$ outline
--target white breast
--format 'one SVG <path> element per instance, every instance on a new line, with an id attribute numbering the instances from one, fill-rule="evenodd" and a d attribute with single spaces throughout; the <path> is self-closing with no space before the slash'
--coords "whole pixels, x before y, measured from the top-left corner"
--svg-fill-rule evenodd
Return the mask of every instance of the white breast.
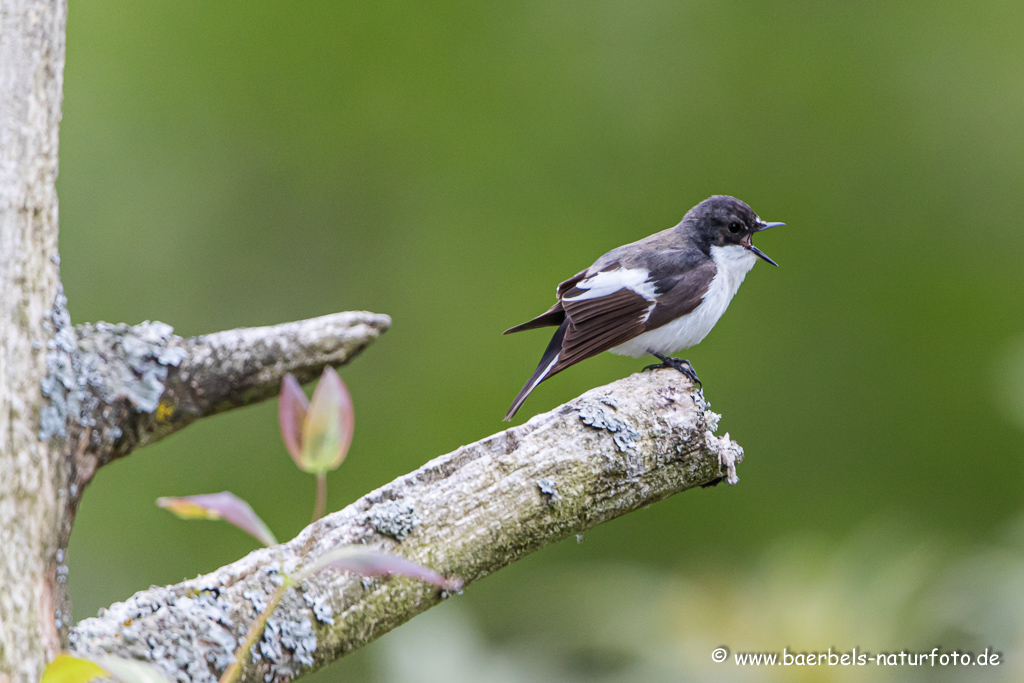
<path id="1" fill-rule="evenodd" d="M 725 311 L 746 276 L 758 258 L 750 251 L 738 245 L 723 247 L 711 246 L 711 255 L 717 267 L 717 272 L 700 304 L 690 313 L 658 328 L 644 333 L 610 350 L 612 353 L 640 357 L 654 351 L 667 355 L 695 345 L 704 339 Z"/>

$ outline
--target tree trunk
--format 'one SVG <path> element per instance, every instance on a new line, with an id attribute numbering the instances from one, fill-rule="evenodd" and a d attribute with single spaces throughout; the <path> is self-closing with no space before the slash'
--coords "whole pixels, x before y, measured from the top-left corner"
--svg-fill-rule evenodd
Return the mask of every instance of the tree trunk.
<path id="1" fill-rule="evenodd" d="M 53 316 L 67 316 L 61 303 L 58 248 L 58 208 L 55 184 L 58 168 L 58 129 L 60 120 L 65 49 L 66 3 L 62 0 L 0 0 L 0 445 L 0 584 L 5 588 L 0 601 L 0 681 L 37 681 L 46 662 L 60 649 L 62 630 L 66 631 L 67 602 L 62 561 L 68 535 L 62 525 L 70 496 L 64 486 L 69 477 L 57 442 L 39 439 L 40 413 L 43 405 L 42 382 L 47 372 L 47 355 L 54 338 Z"/>

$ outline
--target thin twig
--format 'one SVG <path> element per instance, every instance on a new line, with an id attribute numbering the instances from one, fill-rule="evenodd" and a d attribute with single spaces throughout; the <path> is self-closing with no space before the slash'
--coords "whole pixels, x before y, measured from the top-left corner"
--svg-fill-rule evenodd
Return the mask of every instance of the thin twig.
<path id="1" fill-rule="evenodd" d="M 257 643 L 265 628 L 269 617 L 277 607 L 292 582 L 288 577 L 283 575 L 283 582 L 272 595 L 266 606 L 252 623 L 244 640 L 235 651 L 235 661 L 231 663 L 220 678 L 218 683 L 233 683 L 239 676 L 243 667 L 248 660 L 252 647 Z"/>
<path id="2" fill-rule="evenodd" d="M 326 509 L 327 482 L 325 472 L 316 476 L 316 499 L 311 523 L 316 521 L 323 517 Z"/>

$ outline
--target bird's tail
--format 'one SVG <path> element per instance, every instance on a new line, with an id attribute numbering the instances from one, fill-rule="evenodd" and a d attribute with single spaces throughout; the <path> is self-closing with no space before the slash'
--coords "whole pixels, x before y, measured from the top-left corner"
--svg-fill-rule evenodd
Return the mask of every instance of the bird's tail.
<path id="1" fill-rule="evenodd" d="M 503 420 L 510 421 L 534 388 L 550 376 L 552 368 L 557 364 L 563 339 L 569 322 L 565 321 L 560 326 L 553 336 L 546 349 L 535 371 L 516 397 Z"/>
<path id="2" fill-rule="evenodd" d="M 526 322 L 508 329 L 503 334 L 511 334 L 517 332 L 548 326 L 559 326 L 565 321 L 566 315 L 562 307 L 561 300 L 544 313 Z"/>

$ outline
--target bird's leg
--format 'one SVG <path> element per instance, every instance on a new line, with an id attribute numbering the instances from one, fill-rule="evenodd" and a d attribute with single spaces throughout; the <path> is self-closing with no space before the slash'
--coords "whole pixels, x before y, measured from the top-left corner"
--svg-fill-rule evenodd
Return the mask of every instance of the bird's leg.
<path id="1" fill-rule="evenodd" d="M 669 357 L 654 351 L 649 351 L 652 355 L 661 361 L 661 364 L 655 364 L 643 368 L 644 371 L 663 368 L 669 368 L 674 369 L 681 373 L 693 382 L 698 385 L 698 388 L 702 388 L 702 384 L 697 375 L 692 365 L 688 360 Z"/>

